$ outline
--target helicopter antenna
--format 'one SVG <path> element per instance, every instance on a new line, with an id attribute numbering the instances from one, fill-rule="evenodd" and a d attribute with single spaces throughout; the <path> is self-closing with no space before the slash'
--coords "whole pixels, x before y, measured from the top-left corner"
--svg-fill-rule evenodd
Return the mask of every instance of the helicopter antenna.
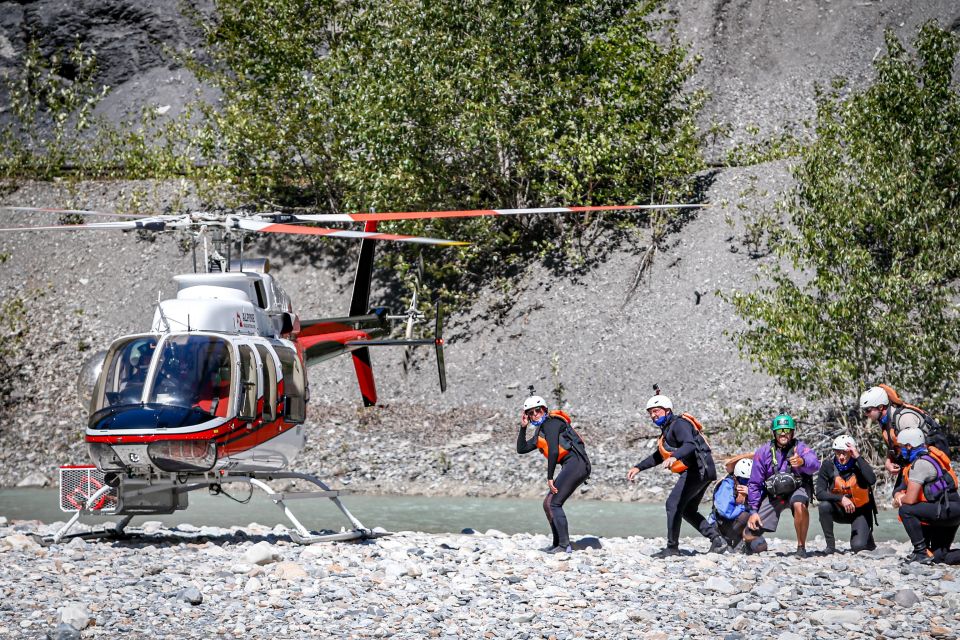
<path id="1" fill-rule="evenodd" d="M 206 236 L 204 232 L 206 230 L 206 226 L 202 227 L 200 232 L 203 237 L 204 263 L 206 271 L 209 273 L 210 269 L 210 263 Z"/>
<path id="2" fill-rule="evenodd" d="M 244 239 L 244 235 L 240 233 L 239 240 L 239 270 L 243 273 L 243 259 Z"/>
<path id="3" fill-rule="evenodd" d="M 194 273 L 197 273 L 197 253 L 196 248 L 197 242 L 197 238 L 200 234 L 190 234 L 191 236 L 193 267 Z"/>
<path id="4" fill-rule="evenodd" d="M 166 327 L 166 332 L 170 333 L 172 330 L 169 322 L 165 315 L 161 302 L 161 293 L 158 289 L 157 308 L 160 316 Z"/>

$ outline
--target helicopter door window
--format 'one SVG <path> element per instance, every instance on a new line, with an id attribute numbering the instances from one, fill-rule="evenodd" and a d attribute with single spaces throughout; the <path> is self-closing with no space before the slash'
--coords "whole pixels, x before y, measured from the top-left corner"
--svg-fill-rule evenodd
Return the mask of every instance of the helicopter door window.
<path id="1" fill-rule="evenodd" d="M 238 415 L 239 419 L 251 421 L 256 419 L 257 411 L 258 381 L 256 357 L 251 347 L 246 344 L 239 347 L 241 369 L 240 402 L 240 409 Z"/>
<path id="2" fill-rule="evenodd" d="M 230 396 L 231 362 L 229 350 L 225 343 L 209 351 L 204 361 L 204 366 L 201 372 L 200 393 L 195 405 L 204 411 L 219 417 L 228 417 L 230 407 Z"/>
<path id="3" fill-rule="evenodd" d="M 271 422 L 277 419 L 277 370 L 275 361 L 272 355 L 265 345 L 258 345 L 256 347 L 261 360 L 264 385 L 264 395 L 263 416 L 264 422 Z"/>
<path id="4" fill-rule="evenodd" d="M 229 411 L 230 369 L 231 361 L 229 344 L 220 337 L 206 335 L 185 334 L 169 336 L 158 350 L 158 362 L 152 375 L 151 387 L 146 396 L 146 402 L 195 409 L 217 416 L 227 416 Z"/>
<path id="5" fill-rule="evenodd" d="M 157 343 L 157 338 L 153 336 L 142 336 L 119 341 L 112 347 L 105 360 L 103 370 L 103 395 L 97 394 L 96 410 L 107 407 L 137 404 L 141 402 L 147 374 Z"/>
<path id="6" fill-rule="evenodd" d="M 305 421 L 306 413 L 306 383 L 302 364 L 295 351 L 285 347 L 277 347 L 276 351 L 282 365 L 284 402 L 284 417 L 291 423 L 301 423 Z"/>

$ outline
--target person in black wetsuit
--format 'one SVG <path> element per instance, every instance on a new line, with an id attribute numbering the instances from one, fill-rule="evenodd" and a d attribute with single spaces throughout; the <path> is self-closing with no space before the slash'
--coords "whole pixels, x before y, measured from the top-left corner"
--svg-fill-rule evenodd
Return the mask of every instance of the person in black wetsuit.
<path id="1" fill-rule="evenodd" d="M 583 441 L 570 425 L 569 417 L 562 412 L 548 412 L 547 405 L 540 396 L 531 396 L 524 403 L 517 443 L 517 452 L 522 455 L 538 449 L 547 459 L 547 483 L 548 491 L 543 502 L 543 507 L 552 532 L 552 545 L 544 550 L 549 553 L 570 553 L 573 549 L 569 538 L 567 518 L 563 510 L 563 504 L 576 488 L 586 480 L 590 473 L 590 464 Z M 527 429 L 530 424 L 536 428 L 531 439 L 527 440 Z M 554 478 L 556 467 L 559 462 L 562 468 L 559 474 Z"/>
<path id="2" fill-rule="evenodd" d="M 852 552 L 876 549 L 873 534 L 874 517 L 877 511 L 872 489 L 877 480 L 874 470 L 859 453 L 855 441 L 849 435 L 840 435 L 833 442 L 834 460 L 821 465 L 816 481 L 815 494 L 818 501 L 819 518 L 826 544 L 825 554 L 836 554 L 834 522 L 851 525 L 850 547 Z"/>
<path id="3" fill-rule="evenodd" d="M 627 474 L 627 479 L 633 481 L 640 472 L 659 465 L 680 475 L 666 502 L 667 526 L 667 546 L 653 556 L 660 558 L 679 555 L 679 536 L 682 520 L 686 520 L 703 535 L 711 539 L 710 552 L 723 553 L 727 550 L 727 544 L 713 523 L 709 522 L 697 509 L 708 486 L 717 479 L 716 469 L 709 446 L 696 426 L 687 417 L 674 415 L 672 400 L 658 393 L 647 402 L 646 408 L 651 418 L 661 430 L 657 451 L 632 467 Z"/>

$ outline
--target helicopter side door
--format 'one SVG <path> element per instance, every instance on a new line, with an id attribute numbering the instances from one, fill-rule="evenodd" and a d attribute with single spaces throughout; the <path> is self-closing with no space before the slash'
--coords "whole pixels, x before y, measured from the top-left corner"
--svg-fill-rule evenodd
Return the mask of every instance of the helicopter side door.
<path id="1" fill-rule="evenodd" d="M 239 357 L 239 385 L 237 403 L 238 410 L 237 415 L 238 419 L 247 423 L 249 429 L 256 429 L 263 422 L 262 403 L 262 395 L 263 384 L 261 373 L 262 364 L 255 345 L 245 341 L 237 342 Z"/>
<path id="2" fill-rule="evenodd" d="M 275 351 L 281 363 L 282 377 L 277 390 L 283 394 L 280 398 L 283 404 L 283 419 L 286 423 L 301 424 L 306 420 L 307 382 L 302 362 L 293 348 L 274 344 Z"/>
<path id="3" fill-rule="evenodd" d="M 261 376 L 263 380 L 263 392 L 262 419 L 266 424 L 277 420 L 279 413 L 278 409 L 282 390 L 280 386 L 280 371 L 279 360 L 267 345 L 257 343 L 256 347 L 261 363 Z"/>

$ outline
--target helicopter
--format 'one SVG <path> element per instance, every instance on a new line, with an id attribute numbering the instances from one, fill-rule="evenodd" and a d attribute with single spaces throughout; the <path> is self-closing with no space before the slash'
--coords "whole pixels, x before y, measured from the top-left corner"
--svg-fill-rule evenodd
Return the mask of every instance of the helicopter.
<path id="1" fill-rule="evenodd" d="M 387 534 L 364 526 L 340 500 L 339 494 L 316 476 L 289 470 L 306 441 L 306 408 L 310 396 L 306 368 L 342 354 L 351 354 L 363 406 L 376 406 L 378 396 L 369 349 L 389 346 L 434 347 L 441 392 L 446 390 L 442 308 L 435 305 L 433 337 L 412 338 L 413 326 L 426 320 L 413 297 L 410 307 L 398 315 L 383 307 L 369 307 L 376 243 L 384 241 L 450 246 L 467 244 L 453 240 L 376 232 L 379 221 L 695 207 L 705 206 L 668 204 L 340 214 L 243 213 L 119 214 L 88 210 L 2 207 L 14 211 L 125 218 L 117 221 L 0 229 L 4 231 L 188 230 L 193 232 L 194 272 L 175 276 L 176 297 L 158 301 L 149 330 L 116 338 L 105 351 L 97 353 L 82 366 L 77 389 L 88 412 L 85 440 L 91 464 L 60 467 L 60 509 L 74 514 L 47 542 L 61 542 L 83 514 L 120 517 L 112 529 L 75 534 L 83 537 L 122 536 L 134 516 L 169 514 L 189 507 L 188 494 L 199 489 L 231 497 L 224 485 L 243 482 L 266 493 L 292 523 L 291 538 L 301 544 L 371 538 Z M 243 232 L 312 235 L 361 240 L 348 315 L 302 320 L 289 296 L 271 272 L 268 259 L 243 256 Z M 333 501 L 351 526 L 338 532 L 308 530 L 290 509 L 289 501 L 322 497 Z M 268 483 L 276 480 L 298 480 L 314 486 L 315 490 L 276 492 Z M 363 223 L 363 231 L 306 226 L 302 223 Z M 389 338 L 393 325 L 406 323 L 405 338 Z M 232 234 L 239 234 L 239 257 L 232 258 Z M 197 246 L 203 250 L 202 269 L 198 266 Z"/>

